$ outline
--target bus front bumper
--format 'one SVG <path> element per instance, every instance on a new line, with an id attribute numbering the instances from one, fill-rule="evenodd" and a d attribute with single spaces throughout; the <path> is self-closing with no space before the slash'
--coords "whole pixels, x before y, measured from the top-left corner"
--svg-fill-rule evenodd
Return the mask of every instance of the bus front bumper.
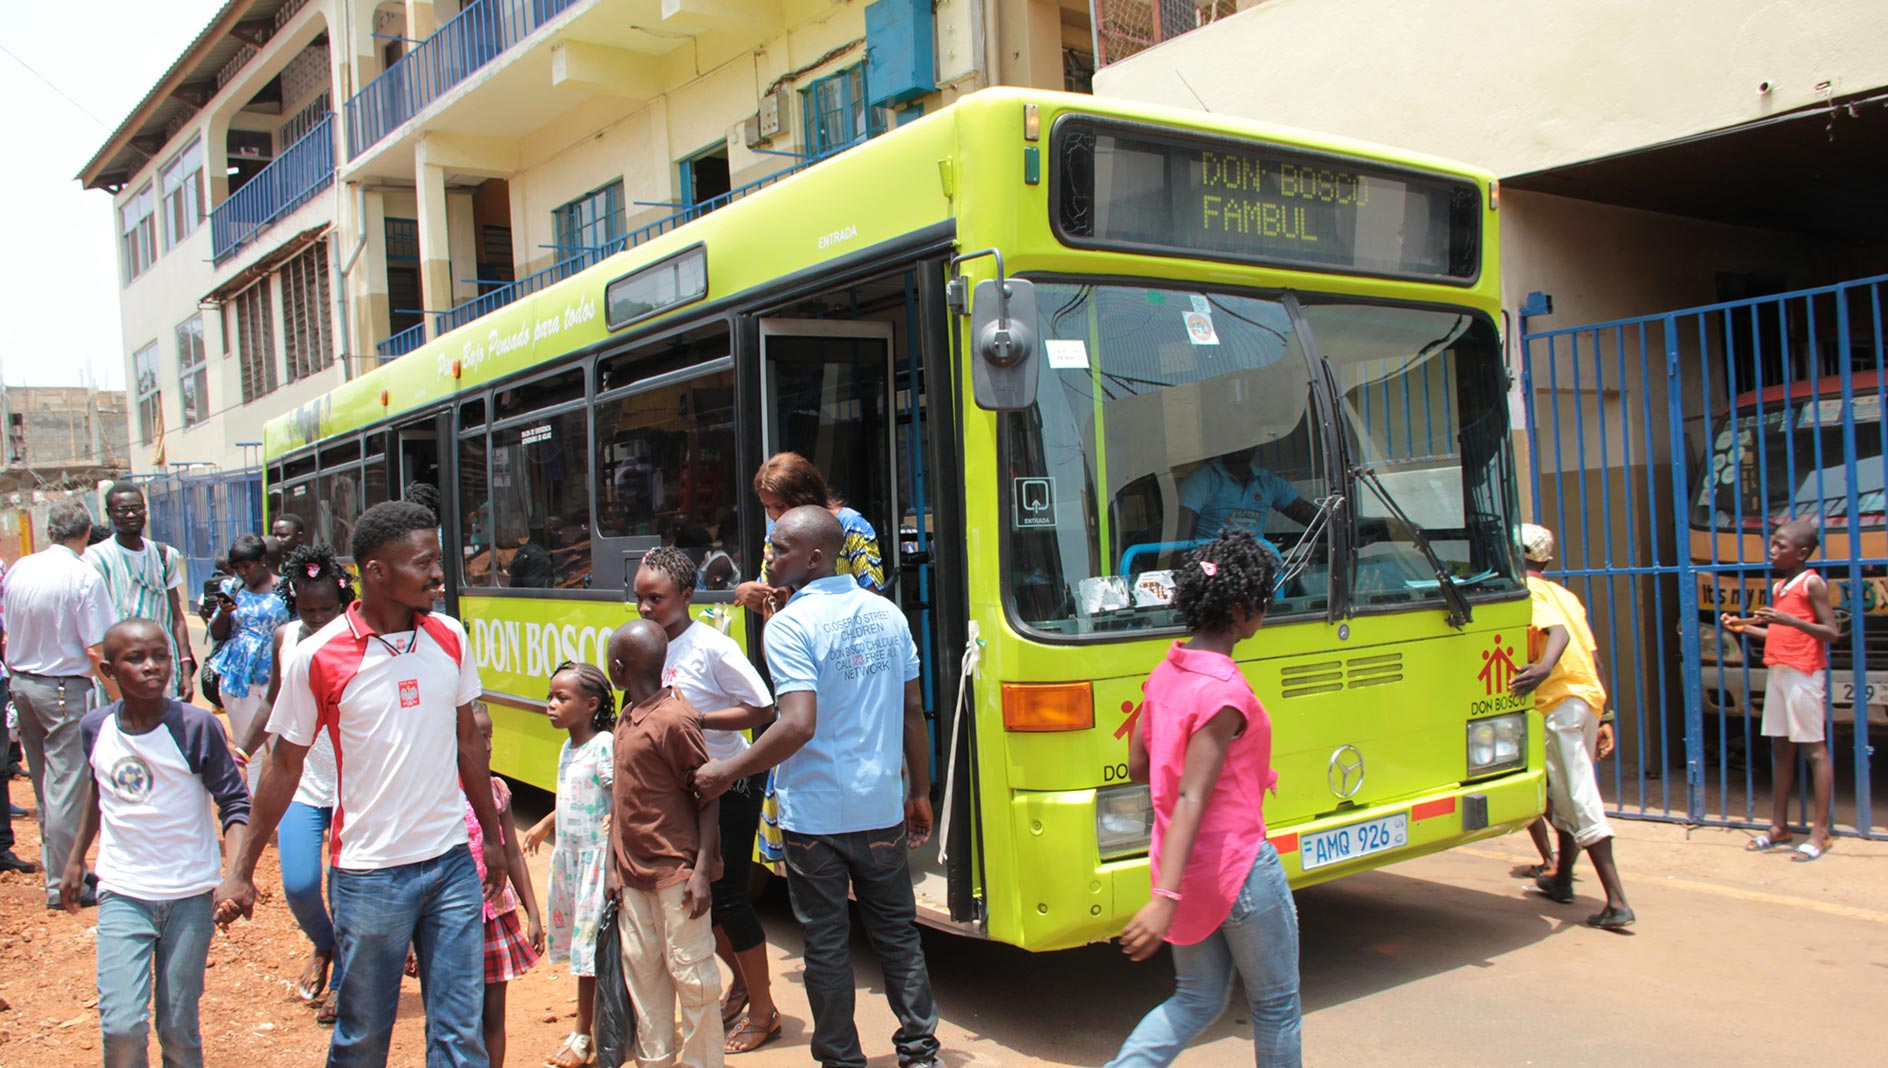
<path id="1" fill-rule="evenodd" d="M 1066 948 L 1113 938 L 1150 897 L 1150 866 L 1146 854 L 1097 862 L 1094 790 L 1018 793 L 1013 797 L 1012 827 L 1017 848 L 1007 903 L 991 902 L 989 936 L 1036 951 Z M 1545 773 L 1536 768 L 1367 807 L 1355 808 L 1291 826 L 1267 828 L 1294 889 L 1525 829 L 1545 808 Z"/>

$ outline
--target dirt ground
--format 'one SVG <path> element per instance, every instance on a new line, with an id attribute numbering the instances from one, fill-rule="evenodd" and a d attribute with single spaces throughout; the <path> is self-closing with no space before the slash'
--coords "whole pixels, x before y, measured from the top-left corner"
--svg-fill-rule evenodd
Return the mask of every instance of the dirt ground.
<path id="1" fill-rule="evenodd" d="M 96 1063 L 99 1039 L 95 969 L 95 909 L 72 915 L 44 911 L 42 875 L 0 874 L 0 997 L 9 1007 L 0 1013 L 0 1066 Z M 309 946 L 280 897 L 279 868 L 271 849 L 257 871 L 257 886 L 276 889 L 272 899 L 257 906 L 255 918 L 213 938 L 200 1016 L 207 1065 L 319 1065 L 325 1057 L 331 1030 L 315 1023 L 314 1012 L 293 993 L 306 962 Z M 509 989 L 508 1024 L 513 1064 L 536 1065 L 571 1028 L 576 988 L 566 969 L 541 964 Z M 425 1062 L 418 981 L 405 981 L 389 1065 L 418 1067 Z M 31 861 L 40 857 L 37 823 L 31 815 L 14 821 L 17 854 Z M 548 850 L 530 861 L 541 898 L 548 881 Z M 20 778 L 13 783 L 14 802 L 30 811 L 33 807 L 31 787 Z M 151 1061 L 158 1064 L 158 1050 L 153 1040 Z"/>

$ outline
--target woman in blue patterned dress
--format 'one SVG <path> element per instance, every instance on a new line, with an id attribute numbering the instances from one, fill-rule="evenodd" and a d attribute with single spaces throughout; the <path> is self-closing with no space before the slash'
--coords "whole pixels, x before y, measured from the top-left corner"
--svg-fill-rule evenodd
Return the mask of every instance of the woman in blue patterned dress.
<path id="1" fill-rule="evenodd" d="M 267 563 L 267 546 L 261 537 L 252 533 L 238 536 L 229 549 L 230 566 L 235 575 L 223 583 L 217 594 L 217 610 L 208 623 L 211 636 L 222 643 L 209 661 L 219 678 L 220 693 L 233 737 L 241 739 L 248 734 L 253 720 L 266 713 L 266 696 L 273 659 L 273 638 L 276 628 L 289 621 L 288 609 L 276 592 L 276 576 Z M 248 768 L 249 787 L 253 793 L 262 763 L 254 762 Z"/>

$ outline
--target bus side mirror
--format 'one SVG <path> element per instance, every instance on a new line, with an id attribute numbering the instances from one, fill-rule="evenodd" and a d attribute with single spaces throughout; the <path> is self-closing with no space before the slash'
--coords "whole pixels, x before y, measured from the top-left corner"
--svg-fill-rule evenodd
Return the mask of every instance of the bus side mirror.
<path id="1" fill-rule="evenodd" d="M 1040 367 L 1039 345 L 1033 331 L 1037 318 L 1036 295 L 1031 281 L 999 278 L 977 283 L 972 303 L 970 340 L 975 403 L 982 409 L 997 411 L 1021 410 L 1034 406 Z"/>

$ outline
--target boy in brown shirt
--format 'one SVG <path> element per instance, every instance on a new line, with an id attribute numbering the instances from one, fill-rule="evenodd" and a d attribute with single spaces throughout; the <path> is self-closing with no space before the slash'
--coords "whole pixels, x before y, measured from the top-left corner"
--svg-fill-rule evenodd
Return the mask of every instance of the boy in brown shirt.
<path id="1" fill-rule="evenodd" d="M 671 688 L 660 685 L 668 641 L 660 626 L 638 619 L 616 630 L 608 645 L 609 678 L 625 695 L 625 707 L 615 726 L 609 891 L 618 894 L 620 942 L 624 970 L 637 1017 L 636 1058 L 641 1068 L 666 1068 L 671 1065 L 718 1068 L 723 1064 L 723 1028 L 719 1008 L 721 992 L 710 916 L 711 882 L 720 875 L 718 801 L 701 802 L 691 783 L 693 772 L 708 760 L 699 712 Z"/>

